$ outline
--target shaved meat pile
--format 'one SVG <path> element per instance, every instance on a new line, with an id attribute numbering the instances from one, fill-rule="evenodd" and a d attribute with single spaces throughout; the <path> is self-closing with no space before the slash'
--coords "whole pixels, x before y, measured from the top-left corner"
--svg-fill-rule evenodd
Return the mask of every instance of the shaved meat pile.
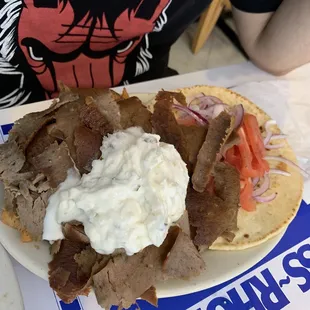
<path id="1" fill-rule="evenodd" d="M 103 136 L 122 128 L 121 119 L 127 118 L 127 111 L 125 116 L 121 114 L 122 110 L 126 111 L 134 109 L 146 110 L 138 98 L 129 98 L 118 103 L 114 99 L 113 93 L 109 91 L 97 91 L 87 93 L 95 96 L 86 97 L 73 92 L 63 85 L 63 90 L 60 94 L 59 100 L 46 110 L 25 115 L 22 119 L 16 121 L 10 133 L 8 142 L 0 146 L 0 175 L 5 187 L 5 192 L 7 211 L 19 216 L 20 222 L 20 231 L 26 229 L 33 240 L 40 240 L 42 235 L 44 217 L 48 199 L 62 181 L 66 179 L 68 169 L 76 166 L 81 173 L 90 172 L 92 160 L 100 158 L 100 148 Z M 141 126 L 141 120 L 131 116 L 129 126 Z M 150 117 L 148 113 L 144 119 L 145 127 L 151 129 Z M 128 107 L 124 108 L 127 103 Z"/>
<path id="2" fill-rule="evenodd" d="M 180 126 L 179 126 L 172 110 L 172 106 L 174 97 L 170 92 L 160 92 L 157 96 L 157 101 L 154 108 L 154 112 L 152 116 L 152 124 L 155 131 L 161 137 L 161 141 L 166 143 L 173 144 L 177 150 L 180 154 L 184 162 L 188 164 L 189 160 L 189 151 L 187 147 L 185 136 Z"/>
<path id="3" fill-rule="evenodd" d="M 157 307 L 158 303 L 158 299 L 156 293 L 156 288 L 153 286 L 152 285 L 149 289 L 140 296 L 141 298 L 142 299 L 147 301 L 154 306 Z"/>
<path id="4" fill-rule="evenodd" d="M 188 169 L 190 173 L 192 173 L 196 163 L 198 154 L 205 140 L 208 129 L 207 126 L 200 126 L 196 125 L 192 126 L 188 126 L 180 125 L 180 127 L 182 131 L 186 145 L 186 146 L 188 153 Z"/>
<path id="5" fill-rule="evenodd" d="M 73 167 L 74 163 L 72 158 L 69 153 L 68 145 L 64 141 L 59 144 L 55 142 L 47 147 L 42 153 L 35 157 L 30 160 L 34 168 L 34 170 L 42 173 L 46 176 L 49 183 L 52 188 L 55 188 L 66 179 L 68 169 Z"/>
<path id="6" fill-rule="evenodd" d="M 128 256 L 124 254 L 112 256 L 107 266 L 93 277 L 95 294 L 100 305 L 106 309 L 112 304 L 118 305 L 122 308 L 128 308 L 134 303 L 138 297 L 142 297 L 147 289 L 154 287 L 157 281 L 164 280 L 171 278 L 188 278 L 199 274 L 204 268 L 204 263 L 197 250 L 193 244 L 189 236 L 178 229 L 174 229 L 168 235 L 163 244 L 158 248 L 154 246 L 149 246 L 140 252 L 132 256 Z M 174 253 L 181 253 L 189 248 L 192 250 L 184 255 L 177 255 Z M 170 259 L 171 254 L 173 258 L 173 264 Z"/>
<path id="7" fill-rule="evenodd" d="M 151 117 L 151 113 L 145 106 L 141 105 L 141 101 L 136 97 L 132 97 L 124 100 L 117 101 L 120 108 L 121 118 L 121 125 L 123 129 L 135 126 L 141 127 L 145 132 L 150 133 L 152 132 Z"/>
<path id="8" fill-rule="evenodd" d="M 191 276 L 198 276 L 204 268 L 204 262 L 190 238 L 187 234 L 181 231 L 178 235 L 176 239 L 175 243 L 171 250 L 169 255 L 166 260 L 164 264 L 163 270 L 168 277 L 175 278 L 181 278 L 185 279 Z"/>
<path id="9" fill-rule="evenodd" d="M 65 239 L 61 241 L 59 251 L 55 254 L 53 259 L 49 264 L 50 271 L 49 272 L 49 280 L 51 288 L 53 288 L 61 299 L 67 302 L 71 302 L 75 299 L 77 295 L 87 295 L 90 287 L 89 282 L 91 278 L 92 266 L 96 262 L 98 254 L 88 246 L 82 243 Z"/>
<path id="10" fill-rule="evenodd" d="M 224 111 L 204 126 L 198 125 L 185 126 L 178 123 L 174 109 L 175 104 L 186 105 L 186 98 L 180 93 L 161 91 L 157 94 L 153 115 L 137 97 L 123 97 L 110 90 L 72 90 L 60 83 L 61 92 L 59 99 L 45 111 L 28 114 L 16 122 L 10 133 L 8 142 L 0 146 L 0 176 L 5 188 L 5 210 L 2 216 L 3 221 L 9 217 L 14 220 L 14 227 L 30 240 L 42 240 L 43 224 L 49 197 L 66 178 L 69 168 L 77 168 L 81 174 L 91 172 L 92 161 L 101 157 L 100 149 L 103 137 L 116 131 L 135 126 L 142 127 L 145 132 L 158 134 L 163 142 L 173 144 L 187 165 L 191 181 L 189 185 L 186 200 L 187 209 L 179 220 L 171 227 L 163 244 L 159 248 L 152 245 L 129 257 L 121 248 L 110 255 L 97 254 L 93 249 L 81 223 L 74 221 L 62 224 L 62 228 L 65 239 L 54 242 L 51 246 L 52 260 L 49 264 L 49 279 L 50 285 L 64 302 L 70 303 L 79 295 L 88 295 L 92 286 L 100 305 L 107 310 L 114 304 L 120 308 L 129 308 L 140 297 L 157 307 L 156 282 L 171 279 L 187 279 L 198 275 L 206 268 L 200 252 L 209 247 L 217 238 L 221 236 L 231 241 L 237 228 L 237 217 L 239 206 L 240 181 L 237 170 L 221 160 L 221 155 L 228 146 L 238 143 L 238 136 L 233 132 L 234 118 L 228 113 Z"/>
<path id="11" fill-rule="evenodd" d="M 215 166 L 214 176 L 216 192 L 216 196 L 211 194 L 207 191 L 200 193 L 189 187 L 186 202 L 187 208 L 189 215 L 189 222 L 192 228 L 192 236 L 195 244 L 202 249 L 208 247 L 219 237 L 229 233 L 237 229 L 237 214 L 239 207 L 240 183 L 239 175 L 235 168 L 225 163 L 217 163 Z"/>
<path id="12" fill-rule="evenodd" d="M 203 192 L 206 187 L 213 169 L 216 162 L 216 156 L 221 153 L 221 151 L 226 141 L 230 135 L 233 129 L 233 117 L 224 110 L 220 115 L 213 120 L 210 125 L 204 142 L 200 149 L 197 157 L 197 161 L 192 178 L 192 181 L 194 189 L 199 192 Z"/>
<path id="13" fill-rule="evenodd" d="M 91 97 L 86 97 L 85 104 L 81 107 L 80 118 L 83 123 L 92 130 L 97 131 L 103 136 L 109 133 L 112 133 L 116 130 L 122 129 L 120 122 L 120 110 L 119 106 L 109 91 L 107 91 L 95 98 Z"/>
<path id="14" fill-rule="evenodd" d="M 76 156 L 76 161 L 75 161 L 77 168 L 81 171 L 90 172 L 91 168 L 92 161 L 100 157 L 100 147 L 102 143 L 102 138 L 101 134 L 90 129 L 85 126 L 81 125 L 75 128 L 74 135 L 74 144 Z"/>
<path id="15" fill-rule="evenodd" d="M 232 166 L 226 163 L 220 162 L 215 164 L 214 175 L 215 191 L 216 195 L 224 201 L 226 206 L 231 214 L 232 221 L 230 222 L 226 232 L 237 230 L 237 215 L 239 207 L 240 197 L 240 177 L 238 171 Z"/>
<path id="16" fill-rule="evenodd" d="M 182 156 L 183 160 L 187 163 L 189 173 L 191 177 L 191 182 L 188 187 L 188 191 L 186 199 L 187 213 L 179 221 L 180 226 L 187 226 L 194 243 L 200 251 L 204 250 L 211 246 L 216 239 L 221 236 L 231 242 L 234 237 L 234 233 L 237 229 L 237 216 L 239 208 L 240 194 L 240 177 L 238 171 L 230 165 L 220 161 L 224 150 L 238 143 L 238 135 L 233 131 L 234 125 L 234 117 L 224 110 L 206 126 L 193 125 L 189 126 L 179 125 L 173 111 L 172 104 L 177 99 L 174 93 L 162 91 L 158 93 L 154 110 L 152 117 L 152 121 L 155 132 L 159 134 L 165 142 L 173 144 Z M 178 99 L 179 104 L 183 104 L 182 99 Z M 189 221 L 189 225 L 185 224 Z"/>

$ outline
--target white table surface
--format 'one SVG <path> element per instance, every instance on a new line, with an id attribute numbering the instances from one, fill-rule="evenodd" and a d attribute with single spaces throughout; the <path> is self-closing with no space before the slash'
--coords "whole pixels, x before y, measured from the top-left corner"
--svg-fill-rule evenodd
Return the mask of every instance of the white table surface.
<path id="1" fill-rule="evenodd" d="M 147 92 L 157 92 L 160 88 L 169 89 L 174 89 L 196 85 L 204 85 L 206 84 L 216 86 L 221 86 L 229 88 L 242 84 L 250 82 L 256 82 L 276 80 L 296 80 L 308 78 L 310 77 L 310 64 L 305 65 L 295 70 L 284 76 L 277 77 L 263 71 L 250 62 L 245 62 L 240 64 L 216 68 L 204 70 L 186 74 L 140 83 L 126 86 L 127 90 L 132 93 Z M 123 87 L 119 87 L 115 90 L 121 90 Z"/>

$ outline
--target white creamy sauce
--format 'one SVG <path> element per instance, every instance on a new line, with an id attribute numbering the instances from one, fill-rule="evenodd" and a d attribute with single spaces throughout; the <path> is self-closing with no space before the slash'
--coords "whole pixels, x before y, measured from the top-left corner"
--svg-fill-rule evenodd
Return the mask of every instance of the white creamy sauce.
<path id="1" fill-rule="evenodd" d="M 181 217 L 185 209 L 185 202 L 187 187 L 189 179 L 187 168 L 173 145 L 159 142 L 160 136 L 146 133 L 140 128 L 133 127 L 126 130 L 115 133 L 104 138 L 101 148 L 102 155 L 100 160 L 93 160 L 91 173 L 80 176 L 76 170 L 69 170 L 67 178 L 50 198 L 44 222 L 44 228 L 43 239 L 51 241 L 64 238 L 61 227 L 62 223 L 76 220 L 83 223 L 85 231 L 91 242 L 91 246 L 99 253 L 110 254 L 123 247 L 128 255 L 133 255 L 149 245 L 160 246 L 166 237 L 169 227 Z"/>

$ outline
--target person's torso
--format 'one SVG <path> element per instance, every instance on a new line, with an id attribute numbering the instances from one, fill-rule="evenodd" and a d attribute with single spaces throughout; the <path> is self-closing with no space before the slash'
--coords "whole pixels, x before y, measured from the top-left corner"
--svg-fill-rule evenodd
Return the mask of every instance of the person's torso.
<path id="1" fill-rule="evenodd" d="M 0 106 L 5 104 L 14 95 L 15 104 L 51 97 L 57 93 L 57 81 L 60 80 L 68 86 L 84 88 L 95 87 L 99 88 L 116 86 L 122 84 L 132 83 L 140 80 L 160 77 L 168 61 L 168 54 L 170 47 L 189 24 L 196 19 L 207 6 L 210 1 L 204 0 L 131 0 L 96 1 L 74 0 L 23 0 L 8 0 L 3 5 L 0 12 L 4 18 L 0 22 L 6 36 L 0 35 L 1 58 L 0 63 L 0 77 L 9 87 L 0 91 Z M 13 105 L 11 100 L 7 105 Z"/>

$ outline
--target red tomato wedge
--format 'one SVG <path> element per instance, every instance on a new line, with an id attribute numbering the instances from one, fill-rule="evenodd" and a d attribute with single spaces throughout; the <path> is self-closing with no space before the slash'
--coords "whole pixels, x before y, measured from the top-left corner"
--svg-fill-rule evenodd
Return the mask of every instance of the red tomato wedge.
<path id="1" fill-rule="evenodd" d="M 239 151 L 240 155 L 241 165 L 240 174 L 244 177 L 260 177 L 264 175 L 264 168 L 261 167 L 258 163 L 256 157 L 253 153 L 251 148 L 248 142 L 245 131 L 244 130 L 242 126 L 238 131 L 239 136 L 240 138 L 240 142 L 238 146 Z"/>
<path id="2" fill-rule="evenodd" d="M 246 114 L 245 113 L 243 122 L 244 126 L 245 135 L 252 152 L 254 159 L 253 166 L 257 166 L 255 167 L 262 171 L 260 176 L 262 176 L 265 172 L 269 171 L 269 167 L 268 163 L 264 158 L 266 151 L 261 134 L 257 120 L 255 116 L 251 114 Z"/>
<path id="3" fill-rule="evenodd" d="M 269 171 L 269 166 L 266 160 L 264 160 L 265 152 L 263 141 L 255 115 L 245 114 L 243 124 L 243 126 L 239 128 L 238 133 L 240 138 L 240 142 L 237 147 L 239 151 L 239 159 L 241 163 L 237 165 L 232 163 L 239 171 L 242 177 L 249 178 L 260 177 L 264 176 L 265 172 Z M 231 156 L 231 151 L 227 153 Z M 237 161 L 235 157 L 233 161 Z"/>
<path id="4" fill-rule="evenodd" d="M 242 126 L 238 131 L 239 136 L 240 138 L 240 142 L 238 146 L 239 151 L 240 155 L 241 167 L 240 172 L 241 176 L 248 178 L 249 177 L 255 177 L 259 176 L 259 171 L 253 167 L 252 163 L 253 161 L 253 156 L 249 145 L 244 130 Z"/>
<path id="5" fill-rule="evenodd" d="M 240 171 L 241 182 L 240 203 L 242 208 L 248 211 L 254 211 L 256 208 L 256 204 L 252 196 L 253 192 L 253 187 L 252 178 L 259 177 L 263 177 L 265 173 L 269 171 L 269 167 L 268 163 L 264 158 L 266 151 L 256 117 L 250 114 L 244 114 L 243 125 L 239 128 L 238 133 L 240 140 L 239 144 L 229 149 L 225 155 L 225 160 Z"/>
<path id="6" fill-rule="evenodd" d="M 228 149 L 225 155 L 225 158 L 226 162 L 227 162 L 236 168 L 240 173 L 242 162 L 241 164 L 240 154 L 238 146 L 233 146 L 232 148 Z"/>
<path id="7" fill-rule="evenodd" d="M 251 212 L 256 210 L 256 204 L 252 197 L 253 191 L 253 184 L 251 178 L 248 178 L 241 181 L 241 182 L 240 203 L 242 208 L 247 211 Z"/>

